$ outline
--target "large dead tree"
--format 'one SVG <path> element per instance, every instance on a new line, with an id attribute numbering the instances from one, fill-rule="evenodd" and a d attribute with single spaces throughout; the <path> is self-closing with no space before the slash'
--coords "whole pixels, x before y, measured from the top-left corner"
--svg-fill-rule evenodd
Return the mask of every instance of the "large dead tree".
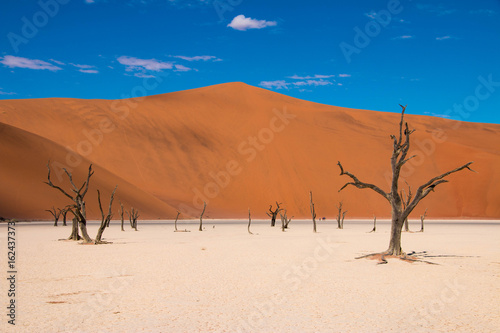
<path id="1" fill-rule="evenodd" d="M 265 213 L 270 217 L 271 217 L 271 227 L 274 227 L 276 222 L 276 218 L 281 209 L 280 208 L 281 203 L 279 203 L 276 201 L 277 208 L 274 210 L 272 209 L 272 205 L 270 205 L 269 210 L 270 211 Z"/>
<path id="2" fill-rule="evenodd" d="M 399 182 L 401 167 L 416 155 L 408 157 L 408 153 L 410 148 L 410 135 L 415 131 L 408 128 L 408 124 L 404 122 L 404 114 L 407 107 L 401 105 L 402 109 L 399 127 L 399 136 L 391 135 L 393 142 L 393 151 L 391 159 L 392 177 L 391 188 L 389 192 L 384 191 L 378 186 L 360 181 L 355 175 L 345 170 L 339 160 L 340 176 L 345 175 L 353 179 L 341 187 L 340 191 L 351 185 L 359 189 L 371 189 L 388 201 L 391 206 L 392 218 L 389 247 L 382 255 L 393 255 L 406 257 L 401 247 L 401 235 L 404 222 L 420 201 L 426 197 L 430 192 L 434 191 L 436 186 L 448 182 L 445 178 L 450 175 L 459 171 L 466 169 L 473 171 L 469 166 L 474 162 L 469 162 L 457 168 L 442 174 L 431 179 L 419 187 L 408 205 L 404 209 L 401 196 L 399 190 Z"/>
<path id="3" fill-rule="evenodd" d="M 310 191 L 310 207 L 313 224 L 313 232 L 315 233 L 317 232 L 316 227 L 316 214 L 314 205 L 313 200 L 312 191 Z"/>
<path id="4" fill-rule="evenodd" d="M 104 215 L 100 198 L 100 192 L 101 191 L 97 190 L 98 196 L 98 201 L 99 207 L 101 214 L 102 220 L 95 239 L 95 244 L 105 244 L 110 242 L 103 241 L 101 240 L 102 236 L 103 233 L 106 227 L 108 227 L 112 217 L 112 205 L 114 197 L 114 195 L 118 186 L 116 186 L 113 191 L 111 195 L 107 215 Z"/>
<path id="5" fill-rule="evenodd" d="M 48 181 L 44 183 L 58 190 L 67 197 L 73 201 L 73 204 L 67 206 L 66 209 L 70 211 L 76 218 L 82 234 L 83 239 L 85 243 L 89 243 L 93 242 L 87 232 L 86 222 L 86 211 L 84 198 L 87 192 L 89 187 L 90 179 L 94 172 L 92 169 L 92 164 L 90 164 L 88 172 L 86 181 L 79 187 L 76 186 L 73 180 L 72 174 L 64 168 L 62 169 L 68 177 L 71 185 L 71 189 L 72 195 L 67 192 L 60 187 L 52 183 L 50 176 L 51 172 L 50 167 L 50 163 L 51 162 L 47 163 L 48 173 Z M 72 233 L 69 239 L 76 240 L 80 237 L 78 235 L 74 235 L 74 227 Z"/>

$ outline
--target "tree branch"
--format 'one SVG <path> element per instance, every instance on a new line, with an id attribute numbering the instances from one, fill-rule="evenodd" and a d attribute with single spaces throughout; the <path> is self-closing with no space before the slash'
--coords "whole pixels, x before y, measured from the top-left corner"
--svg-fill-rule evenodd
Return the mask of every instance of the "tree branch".
<path id="1" fill-rule="evenodd" d="M 344 185 L 339 191 L 339 192 L 349 185 L 352 185 L 360 189 L 368 188 L 371 189 L 381 195 L 390 202 L 390 198 L 388 193 L 385 192 L 377 186 L 372 184 L 362 182 L 354 175 L 349 172 L 345 171 L 344 170 L 339 160 L 338 165 L 341 171 L 340 175 L 346 175 L 353 179 L 355 181 L 353 182 L 349 182 Z"/>

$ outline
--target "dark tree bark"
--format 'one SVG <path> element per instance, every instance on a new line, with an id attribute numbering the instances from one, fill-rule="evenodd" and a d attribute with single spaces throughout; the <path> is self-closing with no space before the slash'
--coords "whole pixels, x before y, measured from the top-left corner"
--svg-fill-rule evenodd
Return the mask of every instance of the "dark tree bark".
<path id="1" fill-rule="evenodd" d="M 72 220 L 72 230 L 71 234 L 68 239 L 69 240 L 73 240 L 77 241 L 82 239 L 79 234 L 78 225 L 78 220 L 75 216 Z"/>
<path id="2" fill-rule="evenodd" d="M 130 211 L 126 213 L 129 215 L 129 220 L 132 228 L 136 231 L 138 231 L 137 228 L 138 219 L 139 215 L 139 211 L 136 209 L 132 207 L 131 207 Z"/>
<path id="3" fill-rule="evenodd" d="M 347 213 L 347 211 L 343 211 L 343 202 L 341 201 L 337 207 L 338 211 L 337 220 L 338 225 L 338 229 L 343 229 L 343 225 L 346 213 Z"/>
<path id="4" fill-rule="evenodd" d="M 124 228 L 124 207 L 122 203 L 121 202 L 120 200 L 120 210 L 121 226 L 121 231 L 125 231 Z"/>
<path id="5" fill-rule="evenodd" d="M 426 217 L 427 212 L 427 208 L 424 212 L 424 215 L 421 215 L 421 228 L 419 232 L 424 232 L 424 221 Z"/>
<path id="6" fill-rule="evenodd" d="M 60 217 L 62 211 L 61 209 L 57 209 L 54 207 L 53 206 L 51 210 L 45 210 L 48 212 L 53 216 L 55 223 L 54 221 L 54 226 L 58 227 L 58 221 Z"/>
<path id="7" fill-rule="evenodd" d="M 374 224 L 373 229 L 369 232 L 371 233 L 372 232 L 376 232 L 376 216 L 374 216 Z"/>
<path id="8" fill-rule="evenodd" d="M 392 175 L 391 189 L 388 193 L 375 185 L 360 181 L 356 176 L 349 172 L 345 171 L 340 162 L 338 164 L 340 171 L 340 175 L 346 175 L 353 180 L 345 184 L 338 192 L 350 185 L 354 186 L 359 189 L 363 189 L 367 188 L 372 190 L 384 197 L 391 205 L 391 211 L 392 219 L 389 246 L 383 255 L 389 255 L 404 256 L 405 254 L 401 247 L 401 234 L 403 225 L 405 220 L 421 200 L 423 199 L 439 185 L 449 181 L 444 178 L 452 174 L 465 169 L 473 171 L 469 166 L 474 162 L 469 162 L 457 168 L 430 179 L 429 181 L 418 187 L 414 197 L 409 201 L 407 206 L 403 208 L 403 201 L 399 192 L 399 180 L 401 169 L 405 163 L 415 156 L 407 157 L 410 146 L 410 135 L 415 131 L 408 128 L 408 124 L 404 122 L 404 115 L 406 107 L 401 105 L 402 109 L 399 127 L 399 136 L 390 135 L 393 142 L 393 151 L 391 159 Z"/>
<path id="9" fill-rule="evenodd" d="M 101 214 L 102 220 L 95 239 L 95 244 L 105 244 L 110 242 L 102 241 L 101 238 L 102 240 L 102 235 L 104 231 L 109 225 L 110 221 L 112 217 L 112 205 L 117 186 L 116 186 L 111 194 L 109 206 L 107 215 L 104 215 L 100 198 L 100 192 L 101 191 L 97 190 L 98 196 L 98 201 L 99 207 Z"/>
<path id="10" fill-rule="evenodd" d="M 250 231 L 251 219 L 251 214 L 250 209 L 249 207 L 248 212 L 249 220 L 247 229 L 249 234 L 253 235 L 254 234 Z"/>
<path id="11" fill-rule="evenodd" d="M 84 242 L 89 243 L 93 241 L 88 235 L 86 225 L 86 211 L 84 198 L 87 192 L 89 187 L 90 179 L 94 172 L 92 169 L 92 164 L 90 164 L 88 172 L 86 181 L 78 188 L 73 181 L 72 174 L 64 168 L 62 169 L 68 177 L 72 188 L 71 189 L 72 195 L 67 192 L 60 187 L 52 183 L 50 176 L 51 172 L 50 167 L 50 160 L 47 164 L 48 172 L 48 181 L 44 183 L 58 190 L 67 197 L 73 201 L 72 205 L 67 206 L 67 209 L 72 212 L 75 217 L 77 218 Z M 73 239 L 71 235 L 69 239 Z M 73 231 L 72 234 L 73 237 Z"/>
<path id="12" fill-rule="evenodd" d="M 200 216 L 200 220 L 199 231 L 203 231 L 202 226 L 202 218 L 205 211 L 206 207 L 207 206 L 205 200 L 204 202 L 204 206 Z"/>
<path id="13" fill-rule="evenodd" d="M 177 221 L 180 214 L 179 210 L 178 212 L 177 210 L 177 214 L 174 224 L 175 230 L 173 230 L 177 232 L 178 231 L 177 226 Z"/>
<path id="14" fill-rule="evenodd" d="M 61 210 L 61 213 L 63 217 L 63 226 L 67 226 L 67 216 L 68 210 L 65 208 Z"/>
<path id="15" fill-rule="evenodd" d="M 277 207 L 273 212 L 272 205 L 270 205 L 269 210 L 270 211 L 266 213 L 270 218 L 271 216 L 271 227 L 273 227 L 275 226 L 276 218 L 281 209 L 280 208 L 281 203 L 276 202 Z"/>
<path id="16" fill-rule="evenodd" d="M 316 225 L 316 214 L 314 205 L 313 200 L 312 191 L 310 191 L 310 207 L 313 224 L 313 232 L 315 233 L 317 232 Z"/>

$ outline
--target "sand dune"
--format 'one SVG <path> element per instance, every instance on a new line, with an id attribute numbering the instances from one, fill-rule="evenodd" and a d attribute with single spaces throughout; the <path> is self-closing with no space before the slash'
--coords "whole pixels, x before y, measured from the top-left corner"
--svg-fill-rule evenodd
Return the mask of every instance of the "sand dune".
<path id="1" fill-rule="evenodd" d="M 255 217 L 263 217 L 270 204 L 279 201 L 288 209 L 289 216 L 307 217 L 309 213 L 309 190 L 313 191 L 318 215 L 331 218 L 336 212 L 335 205 L 342 199 L 350 217 L 387 217 L 391 214 L 387 202 L 372 191 L 350 188 L 337 193 L 347 179 L 339 176 L 338 161 L 364 181 L 373 182 L 388 190 L 387 178 L 390 174 L 389 158 L 392 150 L 389 134 L 396 134 L 399 114 L 350 109 L 307 102 L 241 83 L 229 83 L 204 88 L 126 100 L 33 99 L 0 101 L 1 164 L 0 216 L 33 219 L 47 219 L 51 216 L 43 210 L 67 203 L 62 195 L 44 184 L 47 160 L 74 170 L 75 178 L 83 180 L 89 163 L 94 163 L 96 172 L 91 183 L 91 196 L 87 201 L 90 216 L 96 218 L 98 212 L 95 197 L 96 187 L 109 194 L 115 184 L 119 184 L 118 199 L 139 208 L 145 218 L 173 218 L 176 210 L 181 210 L 185 217 L 199 215 L 203 199 L 208 202 L 207 217 L 245 217 L 250 206 Z M 500 145 L 498 141 L 500 125 L 458 122 L 432 117 L 414 116 L 409 104 L 407 120 L 416 131 L 412 137 L 413 153 L 418 155 L 406 169 L 403 176 L 414 188 L 434 176 L 472 160 L 478 173 L 464 172 L 449 177 L 450 183 L 441 185 L 413 212 L 416 218 L 427 208 L 429 216 L 434 218 L 449 217 L 500 218 Z"/>

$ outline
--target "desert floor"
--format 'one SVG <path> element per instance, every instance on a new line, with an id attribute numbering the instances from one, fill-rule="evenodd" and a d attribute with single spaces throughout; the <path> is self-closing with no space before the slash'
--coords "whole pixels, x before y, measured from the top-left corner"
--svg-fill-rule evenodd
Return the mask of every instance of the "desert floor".
<path id="1" fill-rule="evenodd" d="M 270 228 L 267 221 L 257 221 L 252 224 L 253 235 L 248 235 L 245 221 L 205 220 L 205 231 L 199 233 L 196 221 L 180 221 L 178 227 L 192 231 L 173 233 L 173 221 L 153 222 L 139 221 L 139 231 L 132 230 L 128 225 L 123 233 L 115 220 L 103 236 L 113 245 L 79 245 L 75 242 L 57 240 L 69 236 L 71 227 L 54 227 L 48 223 L 16 223 L 16 261 L 17 267 L 16 296 L 16 327 L 7 324 L 7 279 L 1 278 L 2 332 L 451 332 L 500 332 L 500 221 L 427 221 L 425 233 L 403 233 L 403 247 L 405 251 L 426 251 L 431 257 L 425 258 L 440 265 L 409 263 L 391 258 L 388 264 L 378 266 L 376 261 L 354 257 L 387 249 L 390 227 L 387 221 L 377 221 L 377 233 L 368 233 L 372 227 L 371 221 L 345 221 L 344 230 L 338 230 L 334 221 L 318 222 L 318 233 L 313 234 L 311 222 L 292 221 L 290 229 L 283 233 L 279 227 Z M 2 269 L 7 275 L 7 226 L 3 223 L 0 227 Z M 98 225 L 91 222 L 88 233 L 94 238 Z M 420 230 L 419 221 L 411 222 L 411 230 Z"/>

